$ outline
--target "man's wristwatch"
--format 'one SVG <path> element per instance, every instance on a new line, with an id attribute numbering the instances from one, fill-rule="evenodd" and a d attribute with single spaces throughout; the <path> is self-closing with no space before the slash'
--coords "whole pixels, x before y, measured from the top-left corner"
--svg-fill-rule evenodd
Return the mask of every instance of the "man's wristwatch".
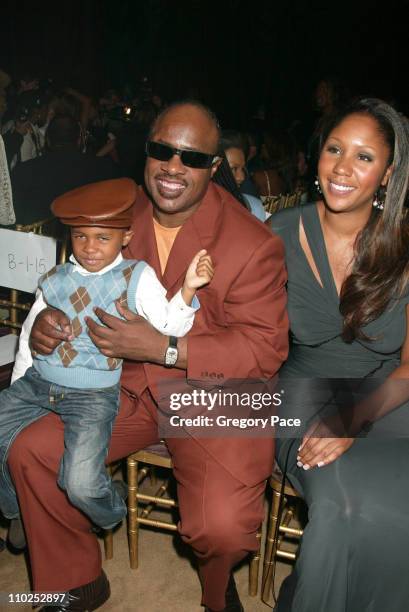
<path id="1" fill-rule="evenodd" d="M 164 358 L 164 365 L 168 368 L 172 367 L 176 364 L 178 359 L 177 338 L 173 336 L 169 336 L 169 344 L 166 350 Z"/>

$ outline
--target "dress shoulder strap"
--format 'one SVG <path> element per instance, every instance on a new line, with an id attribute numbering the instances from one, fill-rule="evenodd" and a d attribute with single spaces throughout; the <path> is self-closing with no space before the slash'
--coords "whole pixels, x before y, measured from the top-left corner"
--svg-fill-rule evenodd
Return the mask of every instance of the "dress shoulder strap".
<path id="1" fill-rule="evenodd" d="M 329 292 L 336 303 L 340 302 L 332 272 L 330 266 L 323 233 L 316 204 L 313 205 L 305 205 L 300 207 L 301 217 L 304 230 L 309 247 L 323 286 Z"/>

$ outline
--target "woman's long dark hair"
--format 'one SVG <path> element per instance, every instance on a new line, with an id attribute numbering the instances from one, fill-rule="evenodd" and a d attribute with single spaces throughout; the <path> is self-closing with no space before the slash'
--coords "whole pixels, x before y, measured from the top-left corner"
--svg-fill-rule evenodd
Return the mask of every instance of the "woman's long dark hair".
<path id="1" fill-rule="evenodd" d="M 347 342 L 351 342 L 355 339 L 369 340 L 362 328 L 379 317 L 393 301 L 409 289 L 409 226 L 406 218 L 404 206 L 408 188 L 409 172 L 409 126 L 406 118 L 399 115 L 391 106 L 379 99 L 369 98 L 356 101 L 338 115 L 322 136 L 322 147 L 332 130 L 351 114 L 360 114 L 372 117 L 376 122 L 390 150 L 389 165 L 392 165 L 392 172 L 386 190 L 379 188 L 378 193 L 384 191 L 383 210 L 373 208 L 369 220 L 357 237 L 354 247 L 354 263 L 352 271 L 342 285 L 340 299 L 340 311 L 344 319 L 342 338 Z"/>

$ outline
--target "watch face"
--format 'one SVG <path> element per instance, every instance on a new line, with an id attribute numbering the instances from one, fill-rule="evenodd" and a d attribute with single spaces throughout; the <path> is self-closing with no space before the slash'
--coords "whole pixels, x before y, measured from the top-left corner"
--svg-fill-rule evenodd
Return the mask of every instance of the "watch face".
<path id="1" fill-rule="evenodd" d="M 172 347 L 168 347 L 166 351 L 165 358 L 165 365 L 170 366 L 172 366 L 176 364 L 178 357 L 178 351 L 177 349 Z"/>

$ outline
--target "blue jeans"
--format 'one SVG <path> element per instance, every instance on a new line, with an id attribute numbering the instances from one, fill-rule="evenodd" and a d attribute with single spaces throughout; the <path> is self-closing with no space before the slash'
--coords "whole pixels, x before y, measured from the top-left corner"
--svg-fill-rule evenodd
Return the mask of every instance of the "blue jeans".
<path id="1" fill-rule="evenodd" d="M 64 441 L 65 451 L 60 465 L 58 484 L 66 493 L 72 503 L 86 514 L 97 525 L 105 529 L 113 527 L 126 515 L 126 505 L 113 486 L 104 464 L 107 453 L 113 426 L 119 407 L 119 384 L 112 387 L 99 389 L 75 389 L 53 384 L 43 379 L 34 368 L 30 368 L 23 377 L 19 379 L 9 388 L 0 393 L 0 508 L 6 518 L 15 518 L 19 516 L 19 509 L 16 495 L 7 464 L 8 452 L 15 438 L 21 430 L 51 411 L 59 414 L 64 424 Z"/>

